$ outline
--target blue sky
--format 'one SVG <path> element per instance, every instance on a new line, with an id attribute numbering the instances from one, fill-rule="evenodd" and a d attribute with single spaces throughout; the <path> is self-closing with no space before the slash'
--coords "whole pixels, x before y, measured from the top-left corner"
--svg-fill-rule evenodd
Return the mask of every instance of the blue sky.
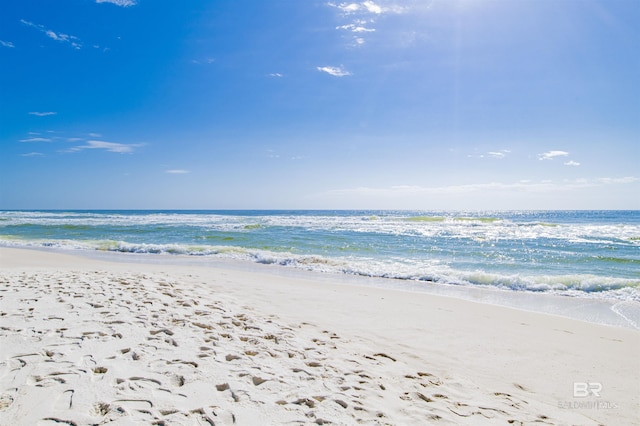
<path id="1" fill-rule="evenodd" d="M 155 209 L 329 209 L 352 208 L 419 209 L 640 209 L 640 7 L 637 1 L 421 0 L 322 1 L 308 0 L 173 0 L 21 0 L 0 5 L 0 209 L 142 208 Z"/>

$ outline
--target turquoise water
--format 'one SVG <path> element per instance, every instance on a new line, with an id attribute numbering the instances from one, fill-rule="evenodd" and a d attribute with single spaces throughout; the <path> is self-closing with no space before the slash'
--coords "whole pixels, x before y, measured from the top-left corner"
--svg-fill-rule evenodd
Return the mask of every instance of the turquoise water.
<path id="1" fill-rule="evenodd" d="M 68 250 L 98 250 L 131 253 L 147 253 L 162 256 L 178 255 L 229 258 L 329 273 L 339 273 L 447 284 L 496 287 L 518 291 L 558 293 L 573 296 L 597 297 L 640 302 L 640 211 L 427 212 L 403 211 L 0 211 L 0 247 L 52 247 Z"/>

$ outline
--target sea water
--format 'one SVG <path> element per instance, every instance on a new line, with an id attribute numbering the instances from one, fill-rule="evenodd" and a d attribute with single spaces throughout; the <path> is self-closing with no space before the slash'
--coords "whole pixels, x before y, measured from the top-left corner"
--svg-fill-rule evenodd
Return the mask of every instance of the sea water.
<path id="1" fill-rule="evenodd" d="M 321 272 L 407 280 L 414 286 L 433 284 L 497 288 L 520 292 L 547 293 L 640 303 L 640 211 L 514 211 L 510 212 L 386 211 L 0 211 L 0 247 L 51 247 L 74 251 L 104 251 L 154 254 L 158 256 L 192 256 L 239 260 Z"/>

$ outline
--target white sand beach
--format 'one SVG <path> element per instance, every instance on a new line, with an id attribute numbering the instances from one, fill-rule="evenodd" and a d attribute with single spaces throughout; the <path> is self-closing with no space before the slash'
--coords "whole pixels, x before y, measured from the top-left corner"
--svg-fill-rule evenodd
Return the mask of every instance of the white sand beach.
<path id="1" fill-rule="evenodd" d="M 1 248 L 0 253 L 0 425 L 158 424 L 163 425 L 368 424 L 372 425 L 463 424 L 640 425 L 640 332 L 429 294 L 334 283 L 327 279 L 289 277 L 277 274 L 218 267 L 109 262 L 50 252 Z"/>

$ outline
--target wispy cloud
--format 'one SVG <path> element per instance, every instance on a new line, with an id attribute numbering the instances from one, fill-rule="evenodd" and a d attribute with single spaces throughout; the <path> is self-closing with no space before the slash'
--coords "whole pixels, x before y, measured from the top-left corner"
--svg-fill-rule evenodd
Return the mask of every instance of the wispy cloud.
<path id="1" fill-rule="evenodd" d="M 367 28 L 361 25 L 360 25 L 353 23 L 352 24 L 342 25 L 335 28 L 345 30 L 352 32 L 358 33 L 363 32 L 373 32 L 377 31 L 373 28 Z"/>
<path id="2" fill-rule="evenodd" d="M 266 156 L 270 159 L 286 161 L 286 160 L 295 161 L 303 160 L 306 157 L 299 155 L 294 155 L 286 154 L 286 153 L 282 155 L 271 149 L 268 149 L 267 152 Z"/>
<path id="3" fill-rule="evenodd" d="M 61 42 L 67 43 L 76 49 L 81 49 L 82 44 L 79 38 L 74 36 L 62 33 L 58 33 L 46 28 L 42 25 L 38 24 L 22 19 L 20 22 L 30 27 L 34 28 L 43 33 L 48 37 L 54 40 Z"/>
<path id="4" fill-rule="evenodd" d="M 44 117 L 47 116 L 56 115 L 58 113 L 49 111 L 50 112 L 30 112 L 27 114 L 40 117 Z"/>
<path id="5" fill-rule="evenodd" d="M 357 2 L 349 3 L 345 2 L 338 4 L 330 2 L 328 4 L 329 6 L 337 8 L 346 14 L 363 13 L 368 13 L 378 15 L 391 12 L 396 13 L 401 13 L 405 11 L 405 7 L 395 4 L 389 4 L 381 5 L 371 1 L 365 1 L 361 2 Z"/>
<path id="6" fill-rule="evenodd" d="M 282 78 L 284 75 L 280 73 L 270 73 L 269 76 L 271 77 Z"/>
<path id="7" fill-rule="evenodd" d="M 44 154 L 39 152 L 29 152 L 31 153 L 21 154 L 21 156 L 26 157 L 40 157 L 44 156 Z"/>
<path id="8" fill-rule="evenodd" d="M 96 3 L 110 3 L 119 6 L 124 7 L 128 7 L 136 5 L 138 3 L 134 0 L 96 0 Z"/>
<path id="9" fill-rule="evenodd" d="M 355 3 L 345 3 L 337 4 L 330 2 L 328 4 L 329 6 L 337 8 L 341 10 L 342 12 L 347 14 L 355 12 L 360 8 L 359 4 Z"/>
<path id="10" fill-rule="evenodd" d="M 15 48 L 15 45 L 11 42 L 0 40 L 0 46 L 1 46 L 9 48 Z"/>
<path id="11" fill-rule="evenodd" d="M 506 157 L 510 152 L 510 150 L 501 150 L 499 151 L 492 151 L 487 153 L 487 155 L 488 157 L 501 159 Z"/>
<path id="12" fill-rule="evenodd" d="M 195 59 L 191 61 L 194 64 L 199 64 L 197 65 L 206 64 L 211 64 L 215 62 L 216 61 L 215 58 L 211 58 L 207 57 L 209 58 L 199 59 Z"/>
<path id="13" fill-rule="evenodd" d="M 580 166 L 580 163 L 572 160 L 570 160 L 570 161 L 563 163 L 564 165 L 569 166 Z"/>
<path id="14" fill-rule="evenodd" d="M 640 180 L 640 178 L 633 176 L 626 176 L 628 177 L 616 178 L 601 178 L 597 179 L 598 182 L 602 184 L 625 184 L 632 183 L 636 182 Z"/>
<path id="15" fill-rule="evenodd" d="M 551 160 L 557 157 L 565 157 L 569 155 L 569 152 L 557 150 L 553 150 L 538 155 L 539 160 Z"/>
<path id="16" fill-rule="evenodd" d="M 86 145 L 77 146 L 69 149 L 68 152 L 77 152 L 82 150 L 91 149 L 99 149 L 104 150 L 108 152 L 119 153 L 131 153 L 137 148 L 142 146 L 142 144 L 126 144 L 111 142 L 91 140 L 86 142 Z"/>
<path id="17" fill-rule="evenodd" d="M 267 157 L 272 159 L 276 159 L 280 158 L 280 155 L 273 150 L 272 149 L 268 149 L 267 152 Z"/>
<path id="18" fill-rule="evenodd" d="M 377 31 L 373 26 L 376 22 L 377 18 L 389 13 L 398 14 L 406 12 L 407 8 L 387 1 L 383 4 L 372 1 L 364 1 L 362 2 L 347 2 L 337 3 L 329 2 L 327 5 L 340 11 L 342 18 L 350 22 L 336 27 L 337 30 L 352 33 L 352 45 L 357 46 L 362 46 L 365 42 L 364 34 Z"/>
<path id="19" fill-rule="evenodd" d="M 186 174 L 190 173 L 190 171 L 181 169 L 169 169 L 171 170 L 166 170 L 165 173 L 170 174 Z"/>
<path id="20" fill-rule="evenodd" d="M 317 71 L 324 72 L 333 76 L 340 77 L 348 76 L 352 75 L 350 72 L 345 70 L 341 67 L 328 66 L 325 66 L 321 67 L 317 67 Z"/>
<path id="21" fill-rule="evenodd" d="M 511 192 L 515 191 L 534 192 L 547 192 L 566 191 L 617 184 L 627 184 L 637 182 L 640 178 L 633 176 L 618 178 L 604 178 L 567 180 L 555 182 L 549 180 L 536 182 L 527 180 L 511 183 L 501 183 L 497 182 L 433 187 L 426 187 L 414 185 L 400 185 L 380 188 L 360 187 L 327 191 L 320 195 L 331 196 L 344 196 L 351 197 L 362 196 L 385 197 L 410 196 L 420 196 L 444 194 L 451 195 L 490 191 L 495 192 Z"/>
<path id="22" fill-rule="evenodd" d="M 48 138 L 36 137 L 31 137 L 33 138 L 28 138 L 19 140 L 19 142 L 27 143 L 34 142 L 52 142 L 52 139 Z"/>
<path id="23" fill-rule="evenodd" d="M 468 157 L 471 158 L 489 158 L 502 159 L 506 157 L 507 155 L 511 153 L 511 151 L 510 150 L 502 149 L 504 150 L 495 151 L 491 151 L 486 153 L 480 154 L 469 154 Z"/>
<path id="24" fill-rule="evenodd" d="M 50 143 L 55 146 L 66 145 L 66 147 L 60 147 L 57 152 L 68 153 L 76 153 L 85 150 L 102 150 L 108 152 L 125 154 L 126 153 L 132 153 L 141 147 L 145 146 L 145 143 L 129 144 L 97 140 L 103 137 L 97 133 L 91 133 L 82 137 L 73 137 L 66 135 L 56 135 L 57 132 L 51 131 L 46 132 L 29 132 L 23 139 L 17 140 L 21 143 L 43 144 L 47 145 Z M 34 156 L 38 154 L 30 154 L 27 156 Z"/>

